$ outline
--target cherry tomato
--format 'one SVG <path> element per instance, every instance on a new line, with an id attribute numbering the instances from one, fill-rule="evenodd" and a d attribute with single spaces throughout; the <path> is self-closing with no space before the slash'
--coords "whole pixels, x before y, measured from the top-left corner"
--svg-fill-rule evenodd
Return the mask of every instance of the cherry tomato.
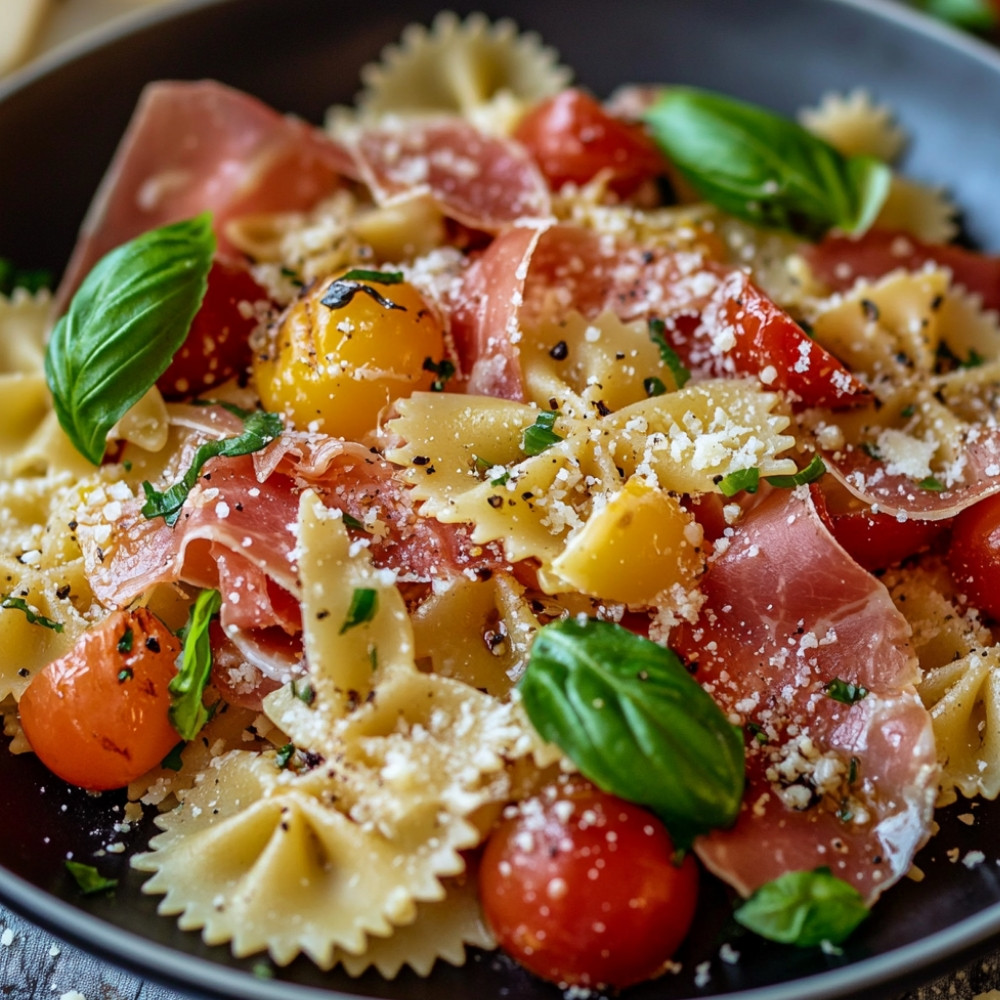
<path id="1" fill-rule="evenodd" d="M 132 612 L 118 611 L 87 631 L 67 654 L 43 668 L 30 682 L 18 705 L 22 727 L 34 752 L 53 773 L 68 782 L 94 791 L 123 787 L 158 764 L 181 739 L 168 720 L 170 700 L 168 685 L 175 674 L 175 660 L 182 647 L 176 637 L 147 608 Z"/>
<path id="2" fill-rule="evenodd" d="M 947 560 L 958 590 L 965 596 L 967 603 L 994 621 L 1000 621 L 1000 495 L 994 495 L 983 499 L 959 513 L 954 522 Z"/>
<path id="3" fill-rule="evenodd" d="M 623 987 L 658 975 L 686 935 L 693 918 L 697 897 L 698 871 L 691 854 L 678 865 L 673 861 L 674 847 L 662 822 L 645 810 L 579 781 L 551 787 L 521 805 L 516 814 L 503 818 L 487 840 L 479 872 L 481 902 L 488 921 L 503 948 L 528 969 L 546 979 L 566 985 Z"/>
<path id="4" fill-rule="evenodd" d="M 528 149 L 554 190 L 569 182 L 579 185 L 587 184 L 600 170 L 611 170 L 610 188 L 621 197 L 629 196 L 644 182 L 665 172 L 665 161 L 653 141 L 640 127 L 613 117 L 596 100 L 577 89 L 569 89 L 542 102 L 526 114 L 515 130 L 515 138 Z"/>
<path id="5" fill-rule="evenodd" d="M 322 432 L 355 440 L 375 428 L 380 412 L 392 401 L 429 388 L 440 378 L 444 351 L 443 326 L 414 285 L 404 281 L 390 283 L 358 281 L 359 288 L 342 303 L 331 307 L 321 301 L 329 295 L 333 282 L 323 280 L 288 307 L 267 350 L 252 359 L 257 388 L 266 409 L 287 414 L 297 429 L 304 430 L 314 426 Z"/>
<path id="6" fill-rule="evenodd" d="M 872 511 L 870 507 L 838 484 L 829 475 L 822 479 L 823 486 L 813 484 L 812 493 L 817 509 L 834 538 L 862 567 L 870 571 L 884 569 L 928 547 L 946 531 L 950 521 L 910 518 L 901 521 L 892 515 Z"/>
<path id="7" fill-rule="evenodd" d="M 179 399 L 197 396 L 213 386 L 248 370 L 251 359 L 249 337 L 258 322 L 251 308 L 254 303 L 268 300 L 267 294 L 244 267 L 234 262 L 216 258 L 209 273 L 206 294 L 185 341 L 166 370 L 157 381 L 158 387 L 166 399 Z"/>

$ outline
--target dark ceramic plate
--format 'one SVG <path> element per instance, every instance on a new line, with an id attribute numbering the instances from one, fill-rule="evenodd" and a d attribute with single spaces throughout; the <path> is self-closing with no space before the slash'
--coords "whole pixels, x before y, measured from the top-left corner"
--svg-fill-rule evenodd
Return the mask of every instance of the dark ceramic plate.
<path id="1" fill-rule="evenodd" d="M 864 85 L 894 108 L 913 139 L 906 156 L 911 175 L 945 184 L 965 210 L 968 239 L 987 249 L 1000 250 L 1000 55 L 878 0 L 560 0 L 509 0 L 469 4 L 463 1 L 448 7 L 511 16 L 558 48 L 581 82 L 603 95 L 622 82 L 674 80 L 720 89 L 789 113 L 827 92 Z M 412 21 L 429 22 L 442 0 L 393 0 L 366 8 L 336 0 L 202 0 L 133 22 L 131 28 L 55 57 L 0 85 L 0 255 L 58 272 L 68 256 L 77 227 L 143 83 L 152 78 L 212 76 L 254 93 L 277 107 L 318 121 L 327 105 L 352 99 L 360 67 Z M 441 966 L 428 981 L 406 974 L 389 984 L 373 974 L 356 981 L 339 972 L 323 974 L 302 960 L 268 980 L 252 976 L 253 960 L 239 961 L 155 914 L 155 899 L 143 896 L 124 856 L 109 855 L 101 864 L 122 880 L 115 897 L 83 899 L 65 875 L 63 861 L 69 852 L 83 859 L 120 836 L 111 827 L 119 816 L 113 797 L 95 798 L 64 787 L 29 757 L 14 758 L 0 747 L 0 899 L 41 925 L 95 953 L 190 993 L 267 1000 L 354 996 L 397 998 L 554 998 L 558 993 L 492 955 L 476 955 L 461 971 Z M 781 948 L 741 936 L 729 921 L 730 903 L 718 884 L 706 885 L 695 933 L 680 956 L 684 971 L 628 993 L 637 1000 L 737 994 L 744 1000 L 892 995 L 948 964 L 957 965 L 1000 932 L 1000 808 L 985 803 L 944 812 L 941 832 L 918 858 L 924 882 L 905 881 L 888 893 L 840 956 Z M 741 954 L 736 964 L 720 961 L 719 946 L 726 940 Z M 971 849 L 985 851 L 985 862 L 970 868 L 960 862 Z M 148 827 L 125 837 L 131 850 L 143 847 Z M 695 969 L 707 962 L 708 985 L 695 985 Z M 970 812 L 977 818 L 971 827 L 957 817 Z"/>

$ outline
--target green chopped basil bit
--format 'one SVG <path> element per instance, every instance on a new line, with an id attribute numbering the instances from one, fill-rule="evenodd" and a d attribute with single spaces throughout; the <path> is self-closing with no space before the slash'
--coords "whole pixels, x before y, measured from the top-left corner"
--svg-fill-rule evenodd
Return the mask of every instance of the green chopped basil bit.
<path id="1" fill-rule="evenodd" d="M 118 651 L 122 653 L 128 653 L 132 651 L 134 642 L 134 634 L 133 630 L 129 625 L 125 630 L 117 645 Z"/>
<path id="2" fill-rule="evenodd" d="M 720 491 L 727 497 L 731 497 L 742 491 L 755 494 L 759 488 L 760 476 L 759 470 L 756 466 L 732 472 L 723 477 L 718 483 Z"/>
<path id="3" fill-rule="evenodd" d="M 643 379 L 643 387 L 647 397 L 653 397 L 663 395 L 667 392 L 666 387 L 662 380 L 655 376 L 651 376 Z"/>
<path id="4" fill-rule="evenodd" d="M 281 434 L 283 426 L 279 415 L 262 411 L 253 411 L 246 414 L 243 431 L 238 436 L 208 441 L 200 445 L 195 454 L 190 468 L 180 480 L 164 492 L 156 491 L 148 481 L 141 483 L 147 500 L 140 511 L 147 518 L 163 517 L 170 527 L 176 523 L 184 503 L 195 485 L 203 467 L 213 457 L 234 457 L 260 451 Z M 241 411 L 236 415 L 241 415 L 247 411 Z"/>
<path id="5" fill-rule="evenodd" d="M 439 392 L 443 391 L 448 380 L 454 376 L 456 371 L 455 365 L 449 359 L 443 359 L 439 362 L 435 362 L 430 356 L 424 359 L 422 366 L 423 370 L 428 371 L 438 376 L 431 384 L 431 391 Z"/>
<path id="6" fill-rule="evenodd" d="M 342 516 L 343 522 L 346 527 L 358 530 L 367 531 L 364 524 L 357 518 L 346 512 L 342 512 Z"/>
<path id="7" fill-rule="evenodd" d="M 813 482 L 826 473 L 826 467 L 821 457 L 816 453 L 806 467 L 791 475 L 779 475 L 766 477 L 766 481 L 773 486 L 781 488 L 793 488 Z"/>
<path id="8" fill-rule="evenodd" d="M 552 430 L 556 419 L 560 415 L 558 410 L 539 412 L 535 422 L 524 430 L 521 445 L 522 449 L 526 455 L 533 456 L 538 455 L 564 439 Z"/>
<path id="9" fill-rule="evenodd" d="M 345 620 L 341 626 L 339 634 L 343 634 L 353 628 L 372 620 L 377 610 L 377 591 L 373 588 L 354 588 L 351 601 Z"/>
<path id="10" fill-rule="evenodd" d="M 667 342 L 665 335 L 666 326 L 663 320 L 654 318 L 648 321 L 648 329 L 650 338 L 659 349 L 661 360 L 670 371 L 678 389 L 683 388 L 691 376 L 690 370 L 682 363 L 678 354 Z"/>
<path id="11" fill-rule="evenodd" d="M 7 594 L 0 601 L 0 608 L 18 610 L 24 614 L 29 624 L 38 625 L 59 633 L 64 630 L 63 624 L 38 613 L 31 608 L 23 598 Z"/>
<path id="12" fill-rule="evenodd" d="M 209 637 L 209 624 L 221 607 L 221 595 L 218 590 L 208 589 L 201 592 L 190 610 L 188 622 L 183 630 L 183 648 L 180 667 L 168 687 L 171 697 L 171 703 L 168 713 L 172 725 L 185 740 L 194 739 L 211 716 L 211 711 L 204 706 L 203 697 L 211 675 L 212 653 Z"/>
<path id="13" fill-rule="evenodd" d="M 95 866 L 71 860 L 66 860 L 65 865 L 66 869 L 73 878 L 82 894 L 90 895 L 115 889 L 118 884 L 118 880 L 113 878 L 106 878 L 99 873 Z"/>
<path id="14" fill-rule="evenodd" d="M 181 740 L 171 749 L 161 762 L 161 766 L 165 769 L 177 772 L 181 770 L 183 765 L 182 756 L 182 752 L 186 745 L 186 740 Z"/>
<path id="15" fill-rule="evenodd" d="M 861 685 L 838 678 L 834 678 L 824 686 L 825 693 L 834 700 L 848 705 L 852 705 L 864 699 L 869 693 L 868 689 Z"/>
<path id="16" fill-rule="evenodd" d="M 610 622 L 572 618 L 544 625 L 536 634 L 519 688 L 525 710 L 539 735 L 560 747 L 586 777 L 605 790 L 650 809 L 664 820 L 677 847 L 685 850 L 699 834 L 732 824 L 739 811 L 744 789 L 744 751 L 742 735 L 671 650 Z"/>
<path id="17" fill-rule="evenodd" d="M 829 868 L 821 867 L 813 870 L 789 872 L 757 889 L 734 913 L 735 919 L 744 927 L 770 940 L 802 947 L 813 947 L 827 944 L 840 945 L 868 915 L 868 910 L 860 893 L 852 886 L 833 875 Z"/>
<path id="18" fill-rule="evenodd" d="M 935 492 L 942 492 L 947 489 L 946 485 L 933 476 L 929 476 L 919 481 L 918 487 L 924 490 Z"/>
<path id="19" fill-rule="evenodd" d="M 133 679 L 134 677 L 134 670 L 130 667 L 124 667 L 118 672 L 117 679 L 120 684 Z"/>
<path id="20" fill-rule="evenodd" d="M 403 280 L 403 274 L 399 272 L 386 272 L 362 269 L 352 269 L 340 277 L 332 281 L 326 292 L 321 299 L 321 303 L 331 309 L 345 308 L 358 293 L 364 293 L 385 309 L 407 311 L 405 307 L 384 296 L 376 289 L 372 287 L 372 283 L 385 285 L 398 284 Z"/>
<path id="21" fill-rule="evenodd" d="M 275 760 L 276 764 L 279 769 L 287 769 L 296 749 L 293 743 L 288 743 L 277 749 Z"/>
<path id="22" fill-rule="evenodd" d="M 678 86 L 665 88 L 643 117 L 655 141 L 680 173 L 702 197 L 728 213 L 756 225 L 787 230 L 816 240 L 835 226 L 854 236 L 871 227 L 888 195 L 892 170 L 872 156 L 843 156 L 835 148 L 791 120 L 760 107 L 705 90 Z"/>
<path id="23" fill-rule="evenodd" d="M 291 682 L 291 691 L 293 696 L 308 706 L 311 706 L 315 700 L 316 694 L 315 690 L 308 680 L 300 684 L 294 678 Z"/>

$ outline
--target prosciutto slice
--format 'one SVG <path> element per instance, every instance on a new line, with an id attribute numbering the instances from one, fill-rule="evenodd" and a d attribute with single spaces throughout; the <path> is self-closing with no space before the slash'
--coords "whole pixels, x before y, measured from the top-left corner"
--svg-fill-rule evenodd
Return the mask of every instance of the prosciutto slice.
<path id="1" fill-rule="evenodd" d="M 446 216 L 470 227 L 493 233 L 523 218 L 547 218 L 551 212 L 549 189 L 537 166 L 520 145 L 505 139 L 486 135 L 467 122 L 453 117 L 427 121 L 401 120 L 398 124 L 364 128 L 344 142 L 353 160 L 353 175 L 367 185 L 377 203 L 384 205 L 421 196 L 431 197 Z"/>
<path id="2" fill-rule="evenodd" d="M 220 254 L 235 253 L 225 234 L 227 221 L 243 214 L 306 209 L 335 188 L 352 162 L 342 148 L 308 123 L 281 114 L 251 96 L 213 81 L 157 82 L 145 87 L 130 123 L 84 221 L 80 236 L 58 292 L 58 301 L 64 306 L 88 271 L 108 251 L 150 229 L 211 210 Z"/>
<path id="3" fill-rule="evenodd" d="M 860 237 L 829 235 L 818 244 L 803 246 L 802 252 L 818 278 L 835 291 L 847 290 L 860 278 L 875 280 L 896 269 L 917 270 L 930 262 L 950 269 L 956 283 L 980 297 L 985 309 L 1000 311 L 1000 256 L 982 254 L 959 246 L 926 244 L 907 234 L 889 230 L 872 229 Z"/>
<path id="4" fill-rule="evenodd" d="M 858 566 L 829 534 L 806 489 L 772 492 L 745 514 L 725 549 L 715 558 L 702 584 L 706 599 L 697 625 L 679 628 L 670 643 L 697 666 L 695 675 L 729 715 L 744 725 L 747 736 L 747 788 L 739 819 L 731 829 L 715 831 L 695 844 L 706 866 L 745 895 L 785 872 L 827 866 L 871 901 L 907 872 L 914 854 L 929 837 L 936 792 L 937 763 L 930 717 L 916 694 L 917 664 L 909 645 L 909 629 L 881 582 Z M 855 695 L 845 701 L 832 696 L 841 690 Z"/>
<path id="5" fill-rule="evenodd" d="M 785 390 L 795 400 L 807 406 L 844 407 L 867 401 L 871 393 L 831 355 L 809 339 L 795 322 L 756 288 L 743 270 L 724 267 L 699 255 L 630 245 L 570 224 L 552 225 L 534 240 L 515 228 L 502 233 L 470 269 L 457 298 L 487 304 L 462 311 L 453 333 L 460 359 L 474 358 L 471 370 L 501 373 L 492 380 L 509 398 L 519 398 L 519 368 L 516 343 L 509 332 L 514 319 L 527 326 L 546 316 L 557 321 L 573 309 L 591 318 L 609 309 L 625 321 L 657 318 L 665 322 L 664 335 L 686 365 L 699 376 L 754 375 L 770 388 Z M 490 305 L 487 297 L 495 296 L 509 307 Z"/>

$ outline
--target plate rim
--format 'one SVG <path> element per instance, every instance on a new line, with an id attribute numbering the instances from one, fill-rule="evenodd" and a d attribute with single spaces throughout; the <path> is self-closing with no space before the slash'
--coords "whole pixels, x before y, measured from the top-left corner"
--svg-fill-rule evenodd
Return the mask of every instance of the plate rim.
<path id="1" fill-rule="evenodd" d="M 23 918 L 75 946 L 133 974 L 184 992 L 187 996 L 255 1000 L 358 1000 L 368 994 L 351 993 L 278 979 L 259 978 L 241 968 L 226 965 L 175 948 L 97 917 L 7 869 L 0 859 L 0 902 Z M 958 965 L 962 959 L 981 953 L 1000 933 L 1000 900 L 926 937 L 849 964 L 773 985 L 710 995 L 713 1000 L 802 1000 L 804 986 L 813 1000 L 832 1000 L 851 996 L 860 990 L 927 980 L 936 967 Z M 205 8 L 237 4 L 242 0 L 173 0 L 155 7 L 133 10 L 58 45 L 0 79 L 0 104 L 68 65 L 129 36 Z M 1000 81 L 1000 48 L 904 4 L 901 0 L 802 0 L 818 6 L 851 8 L 864 17 L 891 23 L 957 50 L 996 73 Z M 908 970 L 901 979 L 900 966 Z"/>

